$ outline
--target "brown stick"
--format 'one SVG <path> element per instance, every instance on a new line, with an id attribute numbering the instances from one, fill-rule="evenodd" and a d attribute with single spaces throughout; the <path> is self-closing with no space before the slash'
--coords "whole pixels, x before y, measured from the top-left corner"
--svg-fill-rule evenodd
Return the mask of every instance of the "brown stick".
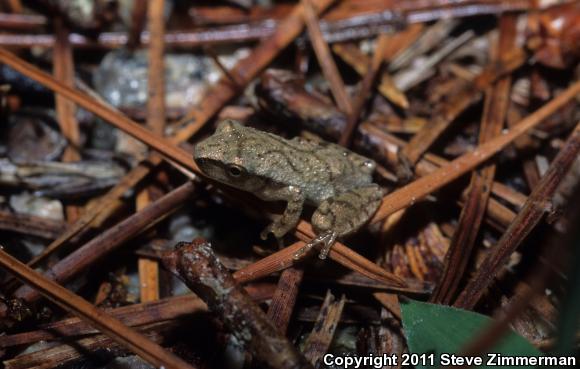
<path id="1" fill-rule="evenodd" d="M 471 341 L 466 343 L 460 351 L 461 355 L 474 356 L 487 352 L 511 330 L 511 324 L 517 317 L 522 315 L 529 308 L 534 309 L 534 303 L 546 299 L 544 292 L 560 272 L 552 266 L 557 265 L 567 265 L 568 271 L 573 272 L 574 260 L 563 260 L 570 257 L 570 253 L 579 252 L 571 249 L 577 246 L 579 231 L 569 228 L 567 234 L 554 236 L 544 243 L 541 256 L 537 259 L 536 264 L 532 269 L 527 283 L 521 282 L 525 285 L 523 289 L 516 287 L 516 294 L 507 307 L 502 308 L 502 314 L 487 325 Z M 570 205 L 566 218 L 571 220 L 570 224 L 576 225 L 580 219 L 580 208 Z M 571 204 L 576 204 L 580 198 L 580 191 L 577 190 L 571 198 Z M 549 311 L 547 315 L 553 317 L 558 315 L 550 303 Z M 574 282 L 568 281 L 569 286 Z"/>
<path id="2" fill-rule="evenodd" d="M 200 298 L 193 294 L 174 296 L 155 301 L 146 302 L 105 310 L 111 315 L 127 326 L 138 326 L 170 320 L 180 319 L 199 312 L 207 312 L 207 306 Z M 32 343 L 44 340 L 53 340 L 90 334 L 99 332 L 79 318 L 69 318 L 62 320 L 42 325 L 36 330 L 8 335 L 0 336 L 0 347 L 3 348 Z M 272 293 L 264 295 L 261 291 L 254 289 L 249 285 L 244 288 L 255 302 L 272 297 Z"/>
<path id="3" fill-rule="evenodd" d="M 118 344 L 113 340 L 105 335 L 101 334 L 97 334 L 87 337 L 77 339 L 72 342 L 61 343 L 36 350 L 31 352 L 25 352 L 13 358 L 3 361 L 3 369 L 11 369 L 52 368 L 72 366 L 76 363 L 81 363 L 86 360 L 90 362 L 93 357 L 100 358 L 99 353 L 106 351 L 106 356 L 111 357 L 125 357 L 132 354 L 129 350 Z M 179 322 L 164 322 L 135 328 L 135 330 L 151 341 L 159 345 L 169 342 L 172 332 L 179 327 Z"/>
<path id="4" fill-rule="evenodd" d="M 454 234 L 445 259 L 444 268 L 440 282 L 431 300 L 439 303 L 450 304 L 455 294 L 468 263 L 481 224 L 483 220 L 490 195 L 496 168 L 493 163 L 473 172 L 465 203 L 460 216 L 457 230 Z M 481 145 L 500 134 L 507 113 L 511 83 L 511 76 L 505 76 L 496 82 L 486 93 L 484 109 L 479 140 Z M 500 20 L 500 34 L 495 53 L 500 60 L 505 59 L 513 49 L 516 36 L 516 15 L 506 14 Z"/>
<path id="5" fill-rule="evenodd" d="M 413 166 L 421 157 L 451 124 L 460 113 L 473 103 L 479 99 L 483 90 L 499 77 L 511 72 L 520 66 L 525 60 L 525 55 L 520 49 L 505 60 L 498 64 L 494 63 L 486 68 L 474 81 L 473 84 L 468 86 L 465 90 L 458 93 L 454 99 L 443 105 L 441 109 L 437 112 L 434 121 L 424 127 L 416 134 L 413 137 L 401 152 L 402 159 Z"/>
<path id="6" fill-rule="evenodd" d="M 0 27 L 4 30 L 24 30 L 29 31 L 32 29 L 39 29 L 47 24 L 46 18 L 44 16 L 28 14 L 14 14 L 0 13 Z M 53 38 L 53 44 L 54 42 L 54 36 Z"/>
<path id="7" fill-rule="evenodd" d="M 336 301 L 334 296 L 328 290 L 324 301 L 322 305 L 314 326 L 305 343 L 304 355 L 314 366 L 319 367 L 320 359 L 327 353 L 333 338 L 342 314 L 346 300 L 344 295 L 341 296 L 340 300 Z"/>
<path id="8" fill-rule="evenodd" d="M 208 311 L 205 303 L 195 295 L 191 294 L 190 295 L 178 296 L 172 297 L 157 301 L 130 305 L 112 309 L 107 309 L 106 313 L 119 320 L 124 324 L 128 326 L 135 326 L 181 318 L 194 313 Z M 0 347 L 4 348 L 9 347 L 37 342 L 43 340 L 54 340 L 66 337 L 76 337 L 94 333 L 98 333 L 98 331 L 81 319 L 74 317 L 42 325 L 36 330 L 8 335 L 0 336 Z"/>
<path id="9" fill-rule="evenodd" d="M 289 268 L 284 270 L 280 276 L 276 290 L 268 309 L 267 315 L 282 334 L 285 334 L 295 305 L 298 293 L 299 287 L 302 281 L 304 273 L 302 269 L 293 268 Z"/>
<path id="10" fill-rule="evenodd" d="M 59 235 L 64 230 L 66 226 L 65 222 L 30 215 L 20 214 L 15 214 L 4 211 L 0 211 L 0 229 L 26 234 L 49 239 L 53 239 Z"/>
<path id="11" fill-rule="evenodd" d="M 341 146 L 349 147 L 352 141 L 354 132 L 356 131 L 360 116 L 367 101 L 376 78 L 380 71 L 383 64 L 385 50 L 388 42 L 388 38 L 385 34 L 381 34 L 377 39 L 376 44 L 376 48 L 368 71 L 362 80 L 360 89 L 358 93 L 358 97 L 352 107 L 352 111 L 348 115 L 346 127 L 338 142 Z"/>
<path id="12" fill-rule="evenodd" d="M 382 221 L 388 216 L 401 209 L 408 207 L 424 197 L 458 178 L 490 158 L 525 133 L 539 124 L 550 115 L 557 111 L 580 93 L 580 82 L 576 82 L 558 96 L 522 120 L 514 127 L 500 136 L 493 139 L 479 146 L 474 150 L 457 158 L 428 175 L 421 178 L 385 196 L 379 209 L 371 221 L 373 223 Z"/>
<path id="13" fill-rule="evenodd" d="M 148 2 L 148 11 L 147 16 L 151 37 L 151 41 L 149 45 L 148 86 L 147 124 L 153 132 L 162 136 L 165 126 L 166 113 L 165 98 L 165 86 L 164 39 L 165 29 L 164 6 L 165 0 L 153 0 Z"/>
<path id="14" fill-rule="evenodd" d="M 164 7 L 164 0 L 150 1 L 148 5 L 143 5 L 144 2 L 136 2 L 134 6 L 146 7 L 148 11 L 147 15 L 151 39 L 149 46 L 148 65 L 148 90 L 147 113 L 147 126 L 158 135 L 163 136 L 166 123 L 165 84 L 164 41 L 165 28 Z M 140 284 L 140 296 L 142 302 L 153 301 L 159 299 L 159 266 L 157 261 L 144 258 L 139 258 L 138 263 L 138 269 Z M 136 201 L 136 209 L 140 210 L 149 204 L 150 200 L 150 196 L 149 187 L 145 187 L 137 194 Z"/>
<path id="15" fill-rule="evenodd" d="M 209 244 L 203 240 L 199 239 L 191 243 L 181 243 L 177 245 L 174 251 L 168 252 L 163 259 L 165 266 L 179 277 L 199 296 L 206 302 L 210 310 L 217 314 L 224 324 L 239 341 L 246 346 L 255 359 L 265 368 L 279 369 L 294 368 L 313 368 L 297 350 L 278 330 L 269 320 L 265 314 L 236 283 L 229 272 L 217 258 Z"/>
<path id="16" fill-rule="evenodd" d="M 23 7 L 21 1 L 22 0 L 8 0 L 6 5 L 9 7 L 11 12 L 14 13 L 20 13 L 23 11 Z"/>
<path id="17" fill-rule="evenodd" d="M 100 199 L 98 203 L 88 206 L 76 222 L 72 224 L 39 254 L 28 263 L 29 266 L 33 267 L 38 265 L 49 256 L 74 237 L 80 234 L 85 230 L 100 217 L 104 218 L 113 213 L 118 209 L 120 205 L 119 198 L 142 179 L 146 176 L 149 171 L 148 167 L 144 165 L 139 165 L 126 174 L 119 183 Z M 158 154 L 152 154 L 149 161 L 150 165 L 155 165 L 161 163 L 162 159 Z"/>
<path id="18" fill-rule="evenodd" d="M 500 239 L 497 244 L 481 265 L 476 274 L 463 290 L 455 302 L 454 306 L 467 309 L 474 307 L 487 290 L 497 274 L 503 267 L 507 259 L 525 239 L 526 237 L 550 209 L 552 197 L 558 185 L 580 153 L 580 124 L 579 122 L 563 147 L 551 164 L 549 168 L 529 197 L 523 208 Z"/>
<path id="19" fill-rule="evenodd" d="M 402 287 L 409 287 L 405 280 L 386 270 L 357 253 L 340 242 L 335 242 L 329 253 L 330 258 L 342 264 L 348 268 L 356 271 L 368 277 L 392 286 L 395 288 Z M 311 224 L 305 221 L 301 220 L 298 224 L 295 232 L 295 236 L 305 242 L 307 242 L 313 238 L 315 234 Z"/>
<path id="20" fill-rule="evenodd" d="M 80 160 L 81 157 L 79 152 L 80 142 L 80 134 L 77 120 L 76 119 L 76 106 L 70 101 L 57 94 L 55 101 L 57 117 L 58 123 L 62 133 L 68 141 L 68 144 L 62 158 L 63 161 L 67 162 Z M 70 87 L 74 85 L 75 74 L 72 50 L 69 40 L 69 32 L 62 19 L 58 17 L 55 21 L 55 33 L 57 38 L 57 42 L 53 51 L 53 73 L 55 78 L 59 80 L 64 84 Z M 74 205 L 68 205 L 65 210 L 68 224 L 74 222 L 78 216 L 79 207 Z"/>
<path id="21" fill-rule="evenodd" d="M 253 50 L 252 54 L 238 63 L 231 72 L 237 82 L 246 84 L 255 78 L 273 61 L 275 57 L 299 35 L 304 26 L 303 15 L 303 6 L 297 5 L 284 21 L 280 22 L 274 34 L 270 37 L 264 40 Z M 203 104 L 200 107 L 189 112 L 179 123 L 184 124 L 194 121 L 185 129 L 184 134 L 189 134 L 189 131 L 199 129 L 200 122 L 205 122 L 210 118 L 228 101 L 239 93 L 239 88 L 231 84 L 227 78 L 220 81 L 211 92 L 214 101 Z M 319 13 L 324 12 L 335 0 L 318 0 L 314 3 Z"/>
<path id="22" fill-rule="evenodd" d="M 389 272 L 372 262 L 351 250 L 342 244 L 337 242 L 333 247 L 329 256 L 335 261 L 349 269 L 359 273 L 368 278 L 380 283 L 376 286 L 391 291 L 404 292 L 422 294 L 429 292 L 424 284 L 409 280 L 403 279 Z M 237 283 L 243 283 L 261 278 L 276 272 L 281 271 L 290 267 L 295 263 L 294 254 L 305 245 L 305 242 L 300 241 L 290 245 L 235 272 L 233 276 Z M 297 232 L 296 234 L 305 239 L 309 239 L 303 232 Z"/>
<path id="23" fill-rule="evenodd" d="M 138 268 L 140 301 L 144 302 L 153 301 L 160 299 L 159 267 L 159 263 L 155 260 L 139 257 L 137 264 Z M 142 209 L 149 204 L 149 193 L 148 189 L 143 189 L 137 196 L 136 206 L 138 210 Z"/>
<path id="24" fill-rule="evenodd" d="M 334 44 L 332 47 L 333 51 L 355 70 L 360 76 L 366 76 L 369 71 L 369 65 L 371 65 L 371 59 L 362 52 L 355 43 L 349 43 L 347 44 Z M 404 109 L 408 109 L 409 103 L 404 93 L 399 90 L 395 85 L 387 71 L 381 70 L 381 76 L 377 90 L 390 101 Z M 393 39 L 387 39 L 390 41 Z"/>
<path id="25" fill-rule="evenodd" d="M 194 194 L 195 188 L 194 183 L 188 182 L 158 200 L 150 204 L 141 211 L 134 214 L 88 242 L 48 269 L 45 275 L 49 278 L 63 284 L 76 274 L 85 270 L 96 260 L 117 248 L 129 239 L 160 221 L 168 214 L 184 204 L 185 200 Z M 29 302 L 33 301 L 39 297 L 38 292 L 28 286 L 22 286 L 15 292 L 14 296 Z"/>
<path id="26" fill-rule="evenodd" d="M 65 161 L 75 161 L 81 159 L 78 151 L 80 140 L 80 135 L 78 125 L 75 114 L 76 110 L 73 103 L 59 95 L 56 95 L 56 107 L 58 122 L 63 134 L 69 142 L 69 146 L 64 155 Z M 64 84 L 70 87 L 74 86 L 74 64 L 71 46 L 68 40 L 68 30 L 61 19 L 57 19 L 55 23 L 57 42 L 54 51 L 54 72 L 55 78 L 59 79 Z"/>
<path id="27" fill-rule="evenodd" d="M 300 0 L 304 10 L 303 14 L 312 45 L 325 78 L 328 80 L 332 94 L 340 110 L 348 115 L 352 114 L 352 105 L 337 67 L 332 57 L 330 49 L 323 37 L 319 22 L 311 0 Z"/>
<path id="28" fill-rule="evenodd" d="M 0 250 L 0 264 L 24 282 L 64 309 L 80 317 L 125 347 L 134 352 L 153 365 L 160 367 L 173 368 L 178 369 L 193 368 L 181 359 L 165 350 L 142 335 L 94 306 L 85 300 L 61 286 L 36 272 L 20 262 L 2 250 Z"/>
<path id="29" fill-rule="evenodd" d="M 59 82 L 49 75 L 33 65 L 25 61 L 4 49 L 0 48 L 0 62 L 5 63 L 17 71 L 29 77 L 66 98 L 74 102 L 112 124 L 138 140 L 146 144 L 163 155 L 172 160 L 195 172 L 199 172 L 197 166 L 188 152 L 178 147 L 174 143 L 155 134 L 123 115 L 111 109 L 106 105 L 92 98 L 88 95 L 65 85 Z"/>
<path id="30" fill-rule="evenodd" d="M 128 32 L 127 47 L 128 49 L 133 50 L 140 46 L 141 42 L 141 35 L 145 25 L 147 16 L 148 1 L 138 0 L 132 3 L 133 7 L 131 13 L 131 21 L 130 28 Z"/>

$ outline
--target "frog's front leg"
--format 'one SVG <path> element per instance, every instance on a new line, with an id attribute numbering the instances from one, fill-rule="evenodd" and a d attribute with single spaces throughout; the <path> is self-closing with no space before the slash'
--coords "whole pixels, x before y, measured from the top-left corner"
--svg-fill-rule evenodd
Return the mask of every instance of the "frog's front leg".
<path id="1" fill-rule="evenodd" d="M 331 247 L 338 237 L 345 236 L 355 232 L 367 222 L 375 212 L 381 203 L 383 192 L 377 184 L 372 184 L 367 186 L 354 189 L 343 193 L 328 199 L 321 203 L 312 216 L 311 222 L 316 233 L 317 237 L 295 253 L 295 259 L 299 259 L 303 255 L 311 248 L 319 244 L 324 244 L 319 257 L 324 260 L 327 256 Z"/>
<path id="2" fill-rule="evenodd" d="M 265 240 L 270 232 L 279 240 L 290 230 L 294 228 L 298 222 L 302 211 L 305 200 L 305 197 L 300 188 L 291 185 L 278 188 L 270 189 L 261 194 L 261 198 L 267 201 L 275 201 L 282 200 L 287 201 L 287 206 L 282 215 L 275 220 L 262 231 L 260 237 Z"/>

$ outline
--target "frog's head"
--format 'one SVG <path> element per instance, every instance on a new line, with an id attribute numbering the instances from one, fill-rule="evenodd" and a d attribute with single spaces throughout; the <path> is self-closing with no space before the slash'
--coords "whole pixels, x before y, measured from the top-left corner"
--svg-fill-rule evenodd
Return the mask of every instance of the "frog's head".
<path id="1" fill-rule="evenodd" d="M 248 170 L 243 165 L 241 149 L 241 143 L 244 141 L 245 131 L 249 129 L 244 127 L 238 122 L 233 120 L 224 120 L 219 123 L 214 134 L 197 144 L 194 151 L 194 160 L 204 174 L 209 177 L 215 180 L 229 185 L 238 188 L 246 190 L 246 183 L 248 179 Z"/>

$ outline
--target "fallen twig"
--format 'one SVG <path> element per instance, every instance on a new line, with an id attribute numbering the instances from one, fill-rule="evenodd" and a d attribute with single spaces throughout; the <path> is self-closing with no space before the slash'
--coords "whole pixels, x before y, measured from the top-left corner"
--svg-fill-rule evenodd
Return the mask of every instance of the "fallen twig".
<path id="1" fill-rule="evenodd" d="M 176 356 L 166 351 L 161 347 L 122 323 L 118 320 L 108 315 L 85 300 L 50 280 L 44 277 L 20 262 L 2 250 L 0 250 L 0 264 L 26 283 L 66 310 L 84 319 L 108 335 L 117 342 L 136 353 L 155 366 L 178 369 L 191 368 L 191 366 Z"/>
<path id="2" fill-rule="evenodd" d="M 509 256 L 513 253 L 525 238 L 541 220 L 545 214 L 551 210 L 551 199 L 558 185 L 580 153 L 580 122 L 569 137 L 565 144 L 551 164 L 547 172 L 542 178 L 530 196 L 522 209 L 498 242 L 491 253 L 484 260 L 476 274 L 462 291 L 453 306 L 464 308 L 473 308 L 489 287 Z"/>
<path id="3" fill-rule="evenodd" d="M 249 297 L 236 283 L 229 273 L 216 257 L 210 245 L 204 241 L 199 239 L 191 243 L 182 243 L 177 245 L 175 250 L 167 253 L 164 257 L 164 263 L 169 270 L 179 277 L 208 304 L 209 309 L 217 314 L 230 331 L 252 354 L 255 359 L 265 368 L 279 369 L 292 368 L 312 368 L 305 359 L 268 319 L 266 315 Z"/>

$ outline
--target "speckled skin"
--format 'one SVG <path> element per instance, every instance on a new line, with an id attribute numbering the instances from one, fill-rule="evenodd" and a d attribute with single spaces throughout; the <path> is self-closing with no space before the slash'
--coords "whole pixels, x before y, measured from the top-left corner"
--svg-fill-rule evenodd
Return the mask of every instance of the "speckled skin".
<path id="1" fill-rule="evenodd" d="M 371 160 L 331 143 L 315 143 L 298 138 L 287 140 L 273 134 L 246 127 L 232 120 L 225 120 L 219 124 L 215 134 L 196 145 L 194 159 L 203 172 L 210 178 L 239 189 L 250 192 L 267 201 L 283 200 L 288 202 L 285 212 L 262 232 L 263 239 L 271 232 L 279 239 L 297 225 L 304 203 L 318 206 L 312 217 L 312 224 L 318 236 L 296 255 L 297 258 L 313 246 L 320 243 L 325 244 L 320 256 L 324 259 L 336 238 L 356 231 L 373 215 L 380 203 L 382 196 L 382 191 L 378 185 L 372 183 L 372 175 L 376 164 Z"/>

